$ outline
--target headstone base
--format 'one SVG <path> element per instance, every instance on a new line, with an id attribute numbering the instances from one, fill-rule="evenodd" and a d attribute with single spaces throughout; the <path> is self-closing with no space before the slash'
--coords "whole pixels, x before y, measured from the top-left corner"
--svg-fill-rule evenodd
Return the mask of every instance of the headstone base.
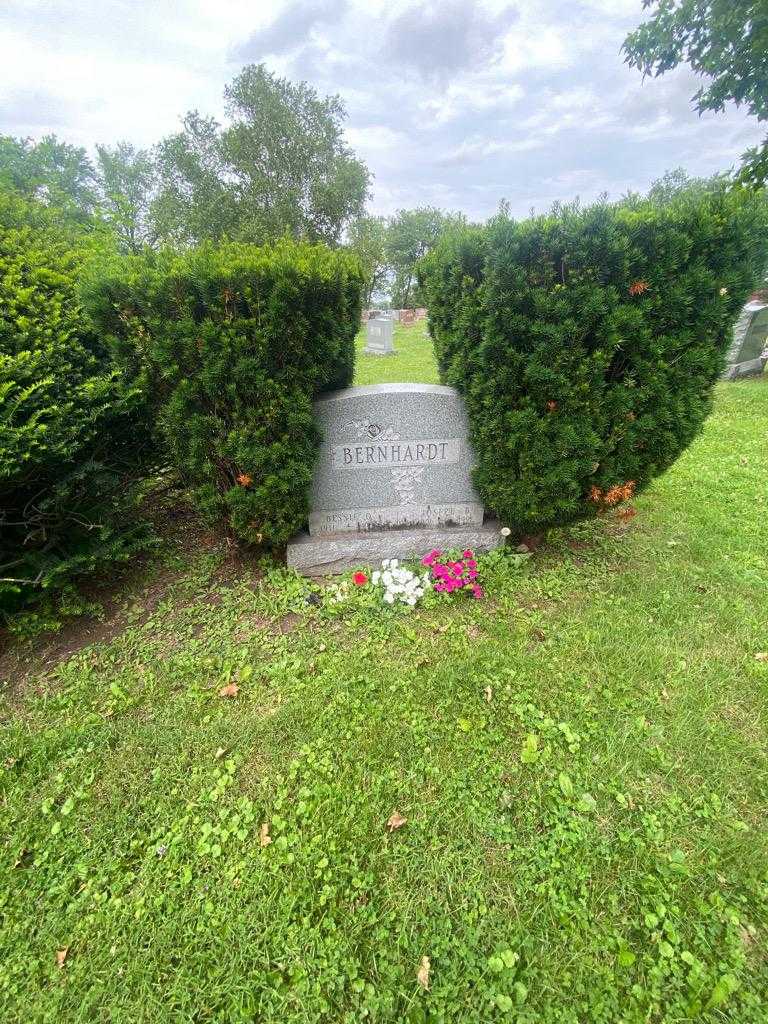
<path id="1" fill-rule="evenodd" d="M 735 364 L 728 366 L 723 376 L 724 380 L 732 381 L 747 377 L 761 376 L 768 362 L 763 356 L 758 358 Z"/>
<path id="2" fill-rule="evenodd" d="M 476 553 L 489 551 L 504 543 L 498 521 L 489 521 L 481 525 L 386 530 L 382 531 L 350 532 L 312 536 L 305 532 L 297 534 L 289 543 L 287 549 L 287 564 L 306 576 L 320 576 L 336 574 L 362 566 L 377 567 L 381 561 L 388 558 L 407 559 L 420 558 L 434 548 L 442 551 L 471 549 Z"/>
<path id="3" fill-rule="evenodd" d="M 365 355 L 374 355 L 379 356 L 396 355 L 397 353 L 393 347 L 387 350 L 369 348 L 365 346 L 361 352 Z"/>

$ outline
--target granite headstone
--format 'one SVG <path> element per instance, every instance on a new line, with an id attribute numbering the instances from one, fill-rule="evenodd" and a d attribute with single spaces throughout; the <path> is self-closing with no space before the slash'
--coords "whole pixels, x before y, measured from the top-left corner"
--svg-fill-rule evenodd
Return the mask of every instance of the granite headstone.
<path id="1" fill-rule="evenodd" d="M 750 302 L 744 308 L 741 315 L 734 328 L 732 344 L 727 356 L 727 365 L 724 375 L 726 379 L 732 380 L 747 376 L 758 375 L 762 373 L 768 361 L 768 305 L 758 302 Z"/>
<path id="2" fill-rule="evenodd" d="M 380 316 L 368 321 L 366 327 L 366 344 L 363 351 L 367 354 L 385 355 L 394 353 L 393 339 L 394 323 L 393 318 Z"/>
<path id="3" fill-rule="evenodd" d="M 484 523 L 484 509 L 470 479 L 474 460 L 468 437 L 468 425 L 462 401 L 456 390 L 439 385 L 389 384 L 345 389 L 321 398 L 315 405 L 316 418 L 324 438 L 314 474 L 310 495 L 309 533 L 296 537 L 288 546 L 288 564 L 311 575 L 335 572 L 360 564 L 373 564 L 386 557 L 416 557 L 435 547 L 489 550 L 500 542 L 497 523 Z"/>

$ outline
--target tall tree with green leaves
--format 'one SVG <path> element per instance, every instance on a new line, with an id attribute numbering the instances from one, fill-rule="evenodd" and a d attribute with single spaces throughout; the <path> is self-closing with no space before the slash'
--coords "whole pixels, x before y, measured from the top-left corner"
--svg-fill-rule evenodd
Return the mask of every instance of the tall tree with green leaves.
<path id="1" fill-rule="evenodd" d="M 347 223 L 363 213 L 371 179 L 365 165 L 353 155 L 343 138 L 344 105 L 338 96 L 321 97 L 306 83 L 295 84 L 271 74 L 262 64 L 246 66 L 225 91 L 227 122 L 224 126 L 195 112 L 186 115 L 181 132 L 162 141 L 156 151 L 160 187 L 152 208 L 153 224 L 160 238 L 186 243 L 225 238 L 261 242 L 284 235 L 337 244 Z"/>
<path id="2" fill-rule="evenodd" d="M 57 209 L 69 220 L 85 223 L 92 218 L 98 205 L 95 172 L 84 148 L 71 145 L 50 134 L 36 142 L 31 139 L 19 139 L 9 136 L 0 136 L 0 185 L 10 189 L 26 199 L 31 199 Z"/>
<path id="3" fill-rule="evenodd" d="M 409 308 L 423 303 L 417 280 L 417 264 L 449 229 L 467 224 L 463 214 L 446 212 L 434 207 L 420 207 L 412 210 L 399 210 L 391 220 L 387 236 L 387 258 L 393 274 L 392 305 L 398 308 Z"/>
<path id="4" fill-rule="evenodd" d="M 156 183 L 156 172 L 154 162 L 149 151 L 135 148 L 130 142 L 120 142 L 114 147 L 97 145 L 98 180 L 102 215 L 114 231 L 122 249 L 128 252 L 139 252 L 145 246 L 153 243 L 154 235 L 149 220 L 149 210 Z"/>
<path id="5" fill-rule="evenodd" d="M 623 47 L 627 62 L 654 78 L 687 62 L 696 73 L 709 81 L 698 90 L 692 99 L 698 111 L 723 111 L 728 101 L 744 106 L 761 122 L 768 118 L 768 4 L 765 0 L 644 0 L 643 8 L 655 8 L 652 17 L 627 37 Z M 768 137 L 763 143 L 743 155 L 741 179 L 758 187 L 768 180 Z"/>
<path id="6" fill-rule="evenodd" d="M 387 260 L 387 244 L 388 222 L 386 217 L 366 215 L 358 218 L 350 225 L 347 234 L 347 244 L 361 262 L 365 276 L 365 285 L 363 297 L 363 304 L 366 308 L 370 306 L 374 295 L 380 294 L 387 284 L 390 272 Z"/>

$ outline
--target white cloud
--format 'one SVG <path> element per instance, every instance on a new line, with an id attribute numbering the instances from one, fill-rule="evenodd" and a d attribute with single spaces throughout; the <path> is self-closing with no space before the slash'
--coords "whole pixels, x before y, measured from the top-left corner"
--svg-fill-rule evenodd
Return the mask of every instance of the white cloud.
<path id="1" fill-rule="evenodd" d="M 145 146 L 178 129 L 179 119 L 188 109 L 223 117 L 223 89 L 246 60 L 263 60 L 278 73 L 307 80 L 322 93 L 340 92 L 349 112 L 347 137 L 375 174 L 373 207 L 378 213 L 425 203 L 465 210 L 472 217 L 488 216 L 506 196 L 518 215 L 579 192 L 586 200 L 606 189 L 616 196 L 629 188 L 641 190 L 666 170 L 682 164 L 694 175 L 727 168 L 762 137 L 761 129 L 738 110 L 699 118 L 689 103 L 697 82 L 688 70 L 647 81 L 624 64 L 620 50 L 625 34 L 644 18 L 641 0 L 303 0 L 176 0 L 172 5 L 151 0 L 0 0 L 0 133 L 38 136 L 49 130 L 83 146 L 125 138 Z"/>

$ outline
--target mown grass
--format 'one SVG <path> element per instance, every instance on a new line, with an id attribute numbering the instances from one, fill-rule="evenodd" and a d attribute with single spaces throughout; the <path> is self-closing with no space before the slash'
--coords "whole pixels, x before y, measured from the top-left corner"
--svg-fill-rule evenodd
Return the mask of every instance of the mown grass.
<path id="1" fill-rule="evenodd" d="M 768 380 L 719 386 L 715 414 L 691 450 L 636 503 L 640 514 L 626 526 L 611 517 L 557 533 L 523 566 L 505 555 L 484 559 L 485 601 L 433 597 L 415 612 L 379 609 L 365 587 L 342 605 L 306 603 L 311 585 L 271 565 L 260 578 L 245 567 L 219 581 L 226 551 L 170 552 L 159 571 L 172 579 L 159 606 L 142 611 L 154 580 L 128 599 L 130 622 L 111 639 L 47 668 L 28 651 L 10 679 L 2 709 L 0 1019 L 4 1021 L 347 1021 L 679 1022 L 687 1020 L 765 1022 L 768 985 L 767 662 L 754 656 L 768 650 Z M 430 960 L 429 990 L 416 979 L 424 956 Z M 385 824 L 396 809 L 408 822 L 391 834 Z M 231 680 L 240 686 L 235 698 L 218 695 Z M 263 823 L 273 842 L 259 843 Z"/>
<path id="2" fill-rule="evenodd" d="M 439 383 L 439 376 L 430 339 L 428 335 L 426 321 L 420 321 L 410 326 L 406 326 L 399 323 L 395 323 L 393 344 L 395 353 L 385 356 L 364 354 L 365 336 L 365 328 L 358 333 L 356 341 L 356 363 L 354 385 L 401 382 Z"/>

